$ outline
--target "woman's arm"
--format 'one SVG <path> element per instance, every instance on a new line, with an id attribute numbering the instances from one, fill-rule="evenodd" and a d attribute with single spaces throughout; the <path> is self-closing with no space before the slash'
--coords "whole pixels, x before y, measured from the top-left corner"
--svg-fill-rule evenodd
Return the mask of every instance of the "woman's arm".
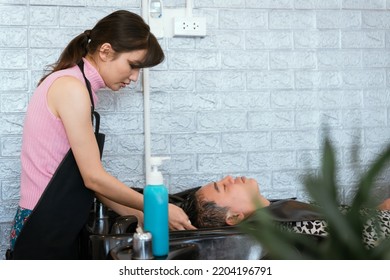
<path id="1" fill-rule="evenodd" d="M 84 84 L 74 77 L 66 76 L 56 80 L 51 87 L 48 93 L 48 105 L 53 114 L 63 122 L 70 145 L 86 187 L 109 200 L 118 204 L 143 211 L 143 195 L 130 188 L 113 176 L 106 172 L 100 159 L 100 154 L 91 121 L 90 100 L 88 92 Z M 180 207 L 175 207 L 169 213 L 169 219 L 175 229 L 193 229 L 192 225 L 188 225 L 188 217 Z"/>
<path id="2" fill-rule="evenodd" d="M 144 216 L 142 211 L 129 207 L 122 205 L 110 200 L 103 196 L 99 194 L 96 194 L 97 198 L 106 206 L 121 216 L 125 216 L 132 215 L 136 217 L 138 221 L 138 225 L 143 228 L 144 220 Z"/>
<path id="3" fill-rule="evenodd" d="M 72 150 L 84 181 L 86 187 L 120 204 L 142 210 L 143 206 L 143 196 L 135 191 L 131 189 L 114 177 L 106 172 L 103 167 L 91 120 L 90 101 L 88 92 L 84 84 L 74 77 L 66 76 L 56 80 L 51 87 L 48 93 L 48 104 L 54 115 L 61 119 L 65 129 Z"/>

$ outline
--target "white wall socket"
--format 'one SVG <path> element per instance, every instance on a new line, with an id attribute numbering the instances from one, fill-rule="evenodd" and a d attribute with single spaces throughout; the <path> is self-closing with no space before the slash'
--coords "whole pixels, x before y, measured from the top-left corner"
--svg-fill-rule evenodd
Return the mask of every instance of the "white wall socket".
<path id="1" fill-rule="evenodd" d="M 176 37 L 205 37 L 206 35 L 206 18 L 202 17 L 174 17 L 173 20 L 173 36 Z"/>

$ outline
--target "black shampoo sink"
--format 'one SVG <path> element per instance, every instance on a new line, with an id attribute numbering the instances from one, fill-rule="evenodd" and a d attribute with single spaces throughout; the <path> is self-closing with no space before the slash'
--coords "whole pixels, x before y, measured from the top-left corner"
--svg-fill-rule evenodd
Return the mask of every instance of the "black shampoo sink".
<path id="1" fill-rule="evenodd" d="M 223 227 L 225 228 L 192 230 L 186 231 L 174 231 L 170 233 L 170 252 L 165 259 L 196 260 L 258 260 L 264 257 L 265 253 L 261 245 L 250 236 L 241 232 L 237 229 L 233 227 Z M 132 259 L 132 241 L 127 244 L 121 245 L 114 248 L 110 251 L 110 257 L 115 260 L 128 260 Z"/>

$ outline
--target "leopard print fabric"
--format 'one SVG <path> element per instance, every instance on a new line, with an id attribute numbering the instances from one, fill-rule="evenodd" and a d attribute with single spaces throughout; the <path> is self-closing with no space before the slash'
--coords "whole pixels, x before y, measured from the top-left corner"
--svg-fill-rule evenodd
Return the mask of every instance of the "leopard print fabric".
<path id="1" fill-rule="evenodd" d="M 360 212 L 364 215 L 368 215 L 374 211 L 378 218 L 380 232 L 377 234 L 374 224 L 372 219 L 368 219 L 365 225 L 363 230 L 362 239 L 365 245 L 369 248 L 375 247 L 379 242 L 385 238 L 390 238 L 390 211 L 370 210 L 363 210 Z M 306 221 L 288 222 L 281 224 L 282 228 L 296 233 L 313 235 L 325 237 L 328 235 L 327 228 L 327 222 L 324 220 L 315 220 L 311 221 Z M 348 211 L 348 206 L 344 206 L 340 208 L 342 212 Z"/>
<path id="2" fill-rule="evenodd" d="M 313 235 L 322 236 L 326 236 L 328 235 L 327 230 L 327 224 L 325 220 L 315 220 L 311 221 L 303 221 L 291 222 L 283 223 L 282 228 L 287 229 L 285 230 L 290 230 L 296 233 Z"/>
<path id="3" fill-rule="evenodd" d="M 367 221 L 367 222 L 364 228 L 363 235 L 363 240 L 368 247 L 371 248 L 375 247 L 378 244 L 384 239 L 386 238 L 390 238 L 390 211 L 382 211 L 376 210 L 378 211 L 375 211 L 379 219 L 379 231 L 380 229 L 379 235 L 376 233 L 375 226 L 373 223 L 372 219 Z"/>

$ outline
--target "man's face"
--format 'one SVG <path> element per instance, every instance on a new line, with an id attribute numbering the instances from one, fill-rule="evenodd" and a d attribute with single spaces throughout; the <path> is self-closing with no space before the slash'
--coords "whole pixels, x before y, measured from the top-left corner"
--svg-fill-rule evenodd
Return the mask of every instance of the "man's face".
<path id="1" fill-rule="evenodd" d="M 206 184 L 197 192 L 203 196 L 205 200 L 210 201 L 214 201 L 218 206 L 223 207 L 228 207 L 232 212 L 252 213 L 256 209 L 256 205 L 255 201 L 259 199 L 260 194 L 258 184 L 256 180 L 251 178 L 226 176 L 226 177 L 219 181 Z"/>

